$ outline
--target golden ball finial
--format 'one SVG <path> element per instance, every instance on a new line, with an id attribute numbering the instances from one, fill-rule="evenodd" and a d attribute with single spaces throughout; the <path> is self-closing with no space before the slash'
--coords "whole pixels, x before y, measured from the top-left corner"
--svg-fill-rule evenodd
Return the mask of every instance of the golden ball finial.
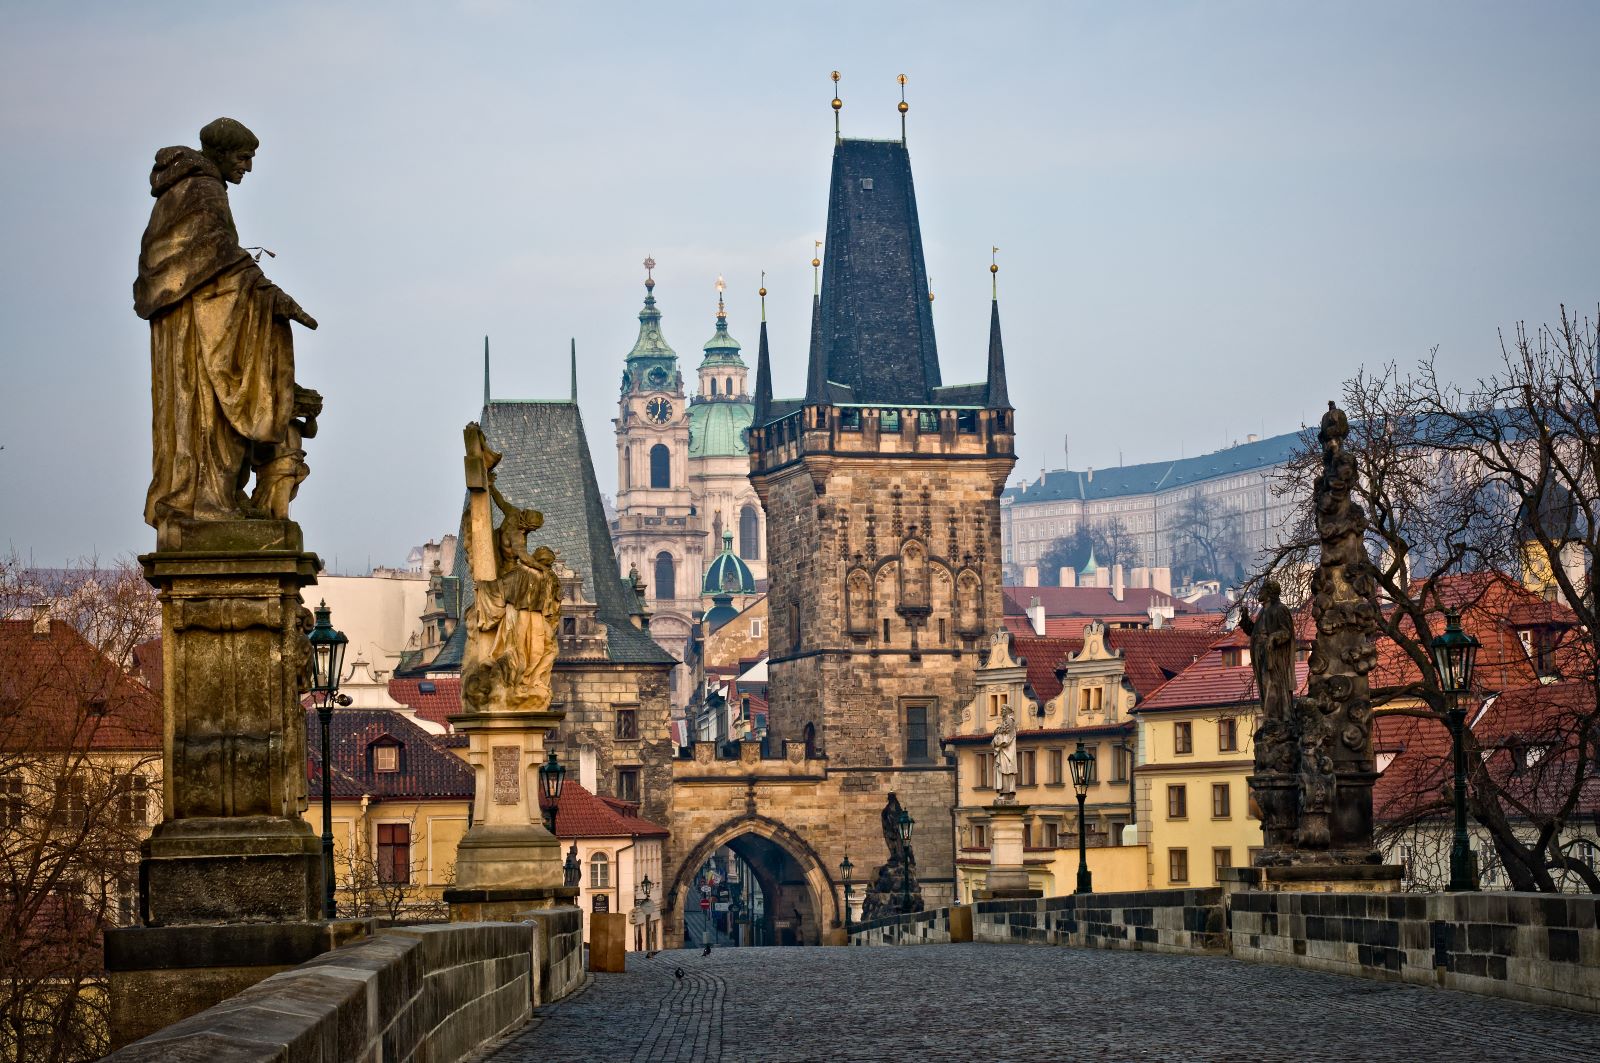
<path id="1" fill-rule="evenodd" d="M 991 264 L 990 271 L 993 274 L 997 274 L 999 268 L 997 264 Z"/>
<path id="2" fill-rule="evenodd" d="M 811 264 L 815 267 L 813 268 L 820 267 L 821 263 L 820 259 L 814 257 Z"/>
<path id="3" fill-rule="evenodd" d="M 927 295 L 927 298 L 930 303 L 934 301 L 935 297 L 934 293 L 930 290 Z"/>
<path id="4" fill-rule="evenodd" d="M 902 115 L 908 111 L 909 107 L 908 103 L 905 101 L 900 101 L 897 108 Z"/>
<path id="5" fill-rule="evenodd" d="M 764 286 L 758 289 L 758 295 L 763 298 L 767 295 L 767 290 Z"/>
<path id="6" fill-rule="evenodd" d="M 840 98 L 834 97 L 831 102 L 831 106 L 835 111 L 839 111 L 842 107 L 842 102 Z"/>
<path id="7" fill-rule="evenodd" d="M 841 76 L 839 70 L 833 70 L 831 73 L 831 80 L 835 83 L 839 83 Z"/>
<path id="8" fill-rule="evenodd" d="M 897 75 L 897 81 L 900 85 L 904 86 L 907 82 L 907 77 L 904 73 Z"/>

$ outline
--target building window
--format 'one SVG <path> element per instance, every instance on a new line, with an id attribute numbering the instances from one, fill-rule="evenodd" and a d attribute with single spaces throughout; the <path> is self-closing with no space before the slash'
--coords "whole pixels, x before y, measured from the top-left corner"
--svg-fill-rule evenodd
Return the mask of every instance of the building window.
<path id="1" fill-rule="evenodd" d="M 1059 847 L 1059 825 L 1053 822 L 1045 822 L 1043 825 L 1043 847 L 1052 849 Z"/>
<path id="2" fill-rule="evenodd" d="M 855 432 L 861 431 L 861 410 L 857 408 L 844 408 L 840 414 L 840 431 Z"/>
<path id="3" fill-rule="evenodd" d="M 1103 706 L 1103 688 L 1099 686 L 1080 688 L 1079 706 L 1080 711 L 1091 712 L 1100 711 Z"/>
<path id="4" fill-rule="evenodd" d="M 383 885 L 406 885 L 411 882 L 410 835 L 410 824 L 399 823 L 395 824 L 379 824 L 377 828 L 378 882 Z"/>
<path id="5" fill-rule="evenodd" d="M 980 848 L 987 848 L 989 844 L 987 828 L 985 824 L 975 824 L 972 825 L 971 837 L 973 847 Z"/>
<path id="6" fill-rule="evenodd" d="M 883 641 L 887 642 L 891 640 L 890 623 L 890 619 L 886 617 L 882 619 L 883 635 Z"/>
<path id="7" fill-rule="evenodd" d="M 1049 763 L 1049 782 L 1053 785 L 1061 785 L 1064 781 L 1064 751 L 1060 749 L 1052 749 L 1048 751 Z"/>
<path id="8" fill-rule="evenodd" d="M 1131 768 L 1131 750 L 1121 744 L 1112 747 L 1113 767 L 1113 773 L 1111 781 L 1115 783 L 1121 783 L 1129 780 Z"/>
<path id="9" fill-rule="evenodd" d="M 620 800 L 632 803 L 638 802 L 640 790 L 639 769 L 635 767 L 625 767 L 617 769 L 616 795 Z"/>
<path id="10" fill-rule="evenodd" d="M 117 782 L 117 793 L 115 807 L 117 825 L 127 827 L 144 827 L 148 821 L 148 800 L 149 796 L 148 781 L 144 776 L 136 774 L 120 776 Z"/>
<path id="11" fill-rule="evenodd" d="M 1238 750 L 1238 733 L 1237 720 L 1232 718 L 1225 718 L 1218 721 L 1218 738 L 1219 750 L 1223 752 L 1233 752 Z"/>
<path id="12" fill-rule="evenodd" d="M 614 734 L 615 738 L 623 740 L 633 740 L 638 738 L 637 709 L 616 709 L 615 729 Z"/>
<path id="13" fill-rule="evenodd" d="M 670 488 L 671 484 L 670 463 L 670 451 L 666 445 L 658 443 L 652 446 L 649 454 L 650 462 L 650 488 Z"/>
<path id="14" fill-rule="evenodd" d="M 993 768 L 993 753 L 979 752 L 974 755 L 974 789 L 992 789 L 994 785 Z"/>
<path id="15" fill-rule="evenodd" d="M 1026 750 L 1021 752 L 1018 758 L 1018 786 L 1033 786 L 1037 783 L 1036 768 L 1036 752 L 1032 750 Z"/>
<path id="16" fill-rule="evenodd" d="M 87 814 L 87 783 L 83 775 L 77 773 L 56 779 L 54 811 L 57 819 L 69 825 L 78 826 L 84 824 Z"/>
<path id="17" fill-rule="evenodd" d="M 1187 850 L 1182 848 L 1175 848 L 1168 851 L 1169 859 L 1169 882 L 1174 883 L 1186 883 L 1188 879 L 1188 865 Z"/>
<path id="18" fill-rule="evenodd" d="M 1033 830 L 1033 826 L 1031 822 L 1025 822 L 1023 826 L 1023 845 L 1025 849 L 1034 847 Z"/>
<path id="19" fill-rule="evenodd" d="M 1229 783 L 1213 783 L 1212 788 L 1212 817 L 1219 819 L 1226 819 L 1231 817 L 1231 792 Z"/>
<path id="20" fill-rule="evenodd" d="M 929 705 L 908 705 L 905 709 L 905 757 L 907 762 L 926 762 L 931 759 L 929 751 Z"/>
<path id="21" fill-rule="evenodd" d="M 17 773 L 0 778 L 0 829 L 14 829 L 22 826 L 25 812 L 24 781 L 22 776 Z"/>
<path id="22" fill-rule="evenodd" d="M 710 387 L 710 395 L 713 397 L 717 396 L 718 392 L 718 381 L 714 377 L 710 379 L 709 389 Z"/>
<path id="23" fill-rule="evenodd" d="M 657 601 L 676 599 L 675 579 L 675 563 L 671 553 L 662 550 L 657 556 L 654 565 L 654 594 Z"/>
<path id="24" fill-rule="evenodd" d="M 803 731 L 803 739 L 805 750 L 805 758 L 810 759 L 816 759 L 818 755 L 816 740 L 816 729 L 814 723 L 808 721 Z"/>
<path id="25" fill-rule="evenodd" d="M 761 618 L 757 617 L 750 620 L 750 637 L 757 638 L 761 637 L 763 627 Z"/>
<path id="26" fill-rule="evenodd" d="M 1177 784 L 1167 786 L 1167 795 L 1168 819 L 1174 820 L 1187 818 L 1186 785 Z"/>
<path id="27" fill-rule="evenodd" d="M 610 863 L 607 854 L 603 852 L 597 852 L 590 858 L 590 889 L 608 889 L 610 885 Z"/>
<path id="28" fill-rule="evenodd" d="M 739 519 L 739 556 L 746 560 L 759 560 L 761 555 L 759 520 L 755 507 L 747 504 L 741 509 Z"/>
<path id="29" fill-rule="evenodd" d="M 380 773 L 391 773 L 399 771 L 399 747 L 394 745 L 380 745 L 372 747 L 373 761 L 373 771 Z"/>
<path id="30" fill-rule="evenodd" d="M 1224 870 L 1232 866 L 1231 848 L 1225 847 L 1213 848 L 1214 882 L 1222 883 Z"/>
<path id="31" fill-rule="evenodd" d="M 885 433 L 899 433 L 901 429 L 901 415 L 899 410 L 884 409 L 880 411 L 880 432 Z"/>
<path id="32" fill-rule="evenodd" d="M 1178 754 L 1191 754 L 1193 750 L 1192 725 L 1190 722 L 1179 722 L 1174 724 L 1174 751 Z"/>
<path id="33" fill-rule="evenodd" d="M 991 692 L 988 696 L 988 715 L 991 717 L 999 717 L 1003 708 L 1008 704 L 1008 694 L 1004 692 Z"/>
<path id="34" fill-rule="evenodd" d="M 1223 667 L 1232 668 L 1241 667 L 1243 664 L 1243 652 L 1242 648 L 1232 647 L 1222 649 L 1222 663 Z"/>
<path id="35" fill-rule="evenodd" d="M 933 433 L 938 431 L 938 412 L 931 410 L 918 410 L 917 415 L 917 429 L 919 433 Z"/>

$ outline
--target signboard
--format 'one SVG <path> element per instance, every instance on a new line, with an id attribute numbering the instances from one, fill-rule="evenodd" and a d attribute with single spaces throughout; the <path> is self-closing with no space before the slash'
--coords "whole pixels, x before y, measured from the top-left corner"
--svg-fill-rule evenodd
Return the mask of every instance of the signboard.
<path id="1" fill-rule="evenodd" d="M 607 913 L 610 911 L 609 900 L 609 895 L 605 894 L 595 894 L 592 898 L 592 911 L 596 913 Z"/>
<path id="2" fill-rule="evenodd" d="M 717 912 L 727 912 L 729 909 L 729 902 L 718 902 L 713 905 L 713 910 Z"/>
<path id="3" fill-rule="evenodd" d="M 712 906 L 712 902 L 708 896 L 701 899 L 700 906 L 703 911 L 709 911 Z"/>

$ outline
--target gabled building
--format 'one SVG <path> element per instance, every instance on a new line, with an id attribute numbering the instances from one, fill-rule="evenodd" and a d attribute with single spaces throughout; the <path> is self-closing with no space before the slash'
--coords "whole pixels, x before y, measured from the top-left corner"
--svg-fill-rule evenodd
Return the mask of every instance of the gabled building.
<path id="1" fill-rule="evenodd" d="M 659 903 L 665 841 L 670 832 L 663 825 L 640 818 L 637 805 L 595 795 L 579 783 L 568 780 L 556 807 L 555 832 L 564 853 L 575 844 L 581 873 L 577 903 L 583 914 L 584 941 L 589 941 L 590 916 L 596 912 L 623 912 L 629 915 L 632 929 L 626 945 L 628 952 L 662 948 L 661 907 Z"/>

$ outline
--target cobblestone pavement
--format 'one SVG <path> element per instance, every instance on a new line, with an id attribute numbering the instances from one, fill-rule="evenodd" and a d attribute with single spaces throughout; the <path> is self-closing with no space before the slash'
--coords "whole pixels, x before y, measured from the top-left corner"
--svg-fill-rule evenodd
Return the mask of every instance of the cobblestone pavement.
<path id="1" fill-rule="evenodd" d="M 1600 1017 L 1453 992 L 1207 957 L 1062 948 L 974 944 L 915 947 L 720 949 L 704 959 L 697 950 L 665 951 L 650 959 L 630 954 L 625 975 L 599 975 L 569 999 L 538 1010 L 532 1022 L 490 1057 L 495 1063 L 662 1063 L 669 1061 L 789 1063 L 848 1060 L 1009 1061 L 1104 1060 L 1205 1061 L 1357 1061 L 1600 1060 Z"/>

